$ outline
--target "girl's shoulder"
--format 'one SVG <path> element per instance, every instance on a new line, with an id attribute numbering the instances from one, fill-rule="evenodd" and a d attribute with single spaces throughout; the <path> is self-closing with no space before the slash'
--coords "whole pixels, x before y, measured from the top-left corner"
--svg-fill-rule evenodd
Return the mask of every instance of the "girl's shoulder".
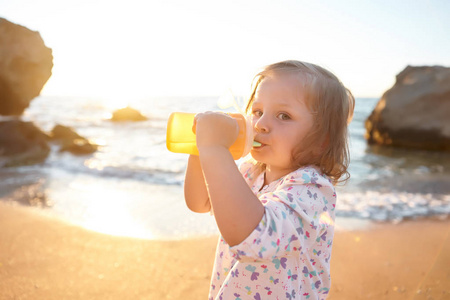
<path id="1" fill-rule="evenodd" d="M 320 188 L 325 186 L 333 188 L 333 184 L 329 177 L 322 173 L 318 167 L 312 166 L 304 166 L 290 173 L 283 177 L 280 183 L 286 183 L 306 185 L 314 185 Z"/>
<path id="2" fill-rule="evenodd" d="M 250 157 L 245 160 L 239 165 L 239 169 L 244 178 L 249 185 L 250 186 L 252 186 L 255 182 L 257 180 L 258 176 L 262 174 L 264 170 L 260 163 L 259 163 L 250 156 Z"/>
<path id="3" fill-rule="evenodd" d="M 263 171 L 263 167 L 255 160 L 250 156 L 246 160 L 242 161 L 239 165 L 239 170 L 240 170 L 242 174 L 247 174 L 245 173 L 253 174 L 257 175 Z"/>

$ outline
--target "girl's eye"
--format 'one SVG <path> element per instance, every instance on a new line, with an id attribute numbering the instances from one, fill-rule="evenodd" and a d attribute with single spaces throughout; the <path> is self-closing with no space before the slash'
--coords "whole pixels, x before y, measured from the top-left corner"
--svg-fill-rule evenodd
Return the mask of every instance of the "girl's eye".
<path id="1" fill-rule="evenodd" d="M 262 112 L 259 110 L 255 110 L 252 112 L 254 116 L 259 117 L 263 116 L 262 115 Z"/>
<path id="2" fill-rule="evenodd" d="M 289 120 L 291 119 L 290 116 L 285 113 L 280 113 L 278 116 L 279 119 L 284 120 Z"/>

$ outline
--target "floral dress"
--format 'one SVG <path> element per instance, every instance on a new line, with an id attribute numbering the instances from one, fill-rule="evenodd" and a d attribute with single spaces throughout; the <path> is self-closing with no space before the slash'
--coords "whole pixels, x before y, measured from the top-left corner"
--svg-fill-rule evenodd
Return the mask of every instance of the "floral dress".
<path id="1" fill-rule="evenodd" d="M 240 170 L 249 186 L 265 207 L 265 213 L 259 224 L 249 236 L 238 245 L 230 247 L 221 237 L 218 243 L 209 296 L 209 300 L 250 299 L 326 299 L 330 288 L 330 261 L 334 229 L 334 215 L 336 196 L 334 187 L 327 177 L 320 174 L 316 168 L 312 167 L 301 168 L 264 187 L 264 172 L 258 172 L 259 168 L 249 160 L 241 165 Z"/>

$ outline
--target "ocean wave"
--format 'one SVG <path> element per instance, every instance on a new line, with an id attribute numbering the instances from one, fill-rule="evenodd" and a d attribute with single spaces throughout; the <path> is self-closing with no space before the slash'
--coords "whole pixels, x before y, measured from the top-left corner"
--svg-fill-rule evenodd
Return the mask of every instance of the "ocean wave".
<path id="1" fill-rule="evenodd" d="M 338 197 L 336 215 L 343 217 L 352 217 L 382 221 L 399 221 L 411 218 L 438 215 L 450 215 L 450 195 L 446 194 L 435 194 L 429 193 L 425 194 L 402 192 L 388 192 L 384 193 L 375 191 L 365 191 L 367 192 L 339 193 Z"/>
<path id="2" fill-rule="evenodd" d="M 170 168 L 165 169 L 156 167 L 144 167 L 138 168 L 134 166 L 121 165 L 113 166 L 98 165 L 86 163 L 86 159 L 82 157 L 72 157 L 69 159 L 48 159 L 41 168 L 46 169 L 48 174 L 57 170 L 72 174 L 81 174 L 101 178 L 130 179 L 147 182 L 152 184 L 173 185 L 182 185 L 184 178 L 184 169 Z"/>

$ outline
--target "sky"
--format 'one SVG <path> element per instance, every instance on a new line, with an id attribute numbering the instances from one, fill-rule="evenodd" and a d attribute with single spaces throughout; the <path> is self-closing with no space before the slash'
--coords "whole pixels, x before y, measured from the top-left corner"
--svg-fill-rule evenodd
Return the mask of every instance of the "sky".
<path id="1" fill-rule="evenodd" d="M 53 74 L 42 91 L 44 95 L 101 97 L 206 96 L 220 95 L 229 90 L 238 95 L 247 95 L 254 75 L 265 65 L 288 59 L 294 59 L 314 63 L 333 71 L 356 97 L 379 97 L 394 84 L 396 75 L 408 65 L 442 65 L 450 67 L 450 1 L 444 0 L 422 1 L 360 0 L 320 1 L 286 0 L 232 0 L 226 1 L 204 0 L 123 0 L 0 0 L 0 17 L 40 32 L 45 44 L 53 50 Z"/>

